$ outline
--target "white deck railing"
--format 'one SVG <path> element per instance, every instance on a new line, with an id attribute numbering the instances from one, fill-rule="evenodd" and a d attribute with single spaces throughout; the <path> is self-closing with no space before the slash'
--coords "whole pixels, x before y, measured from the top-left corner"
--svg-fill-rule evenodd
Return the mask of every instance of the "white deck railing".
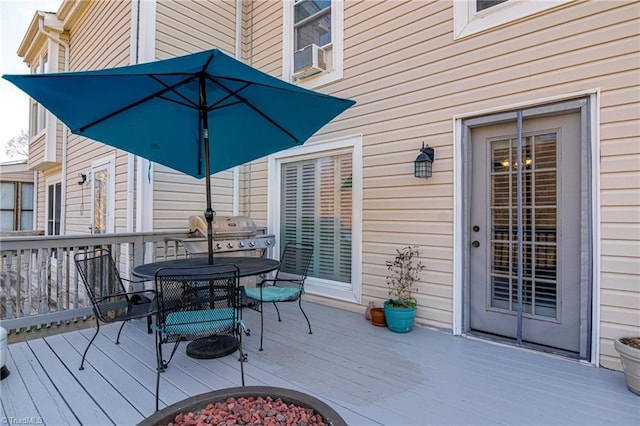
<path id="1" fill-rule="evenodd" d="M 182 258 L 186 256 L 180 240 L 187 237 L 186 233 L 173 232 L 169 233 L 160 233 L 154 232 L 72 236 L 22 236 L 0 237 L 0 319 L 4 328 L 11 332 L 18 332 L 53 324 L 72 321 L 92 315 L 91 303 L 85 295 L 84 287 L 79 278 L 73 258 L 76 253 L 100 247 L 105 247 L 110 249 L 123 278 L 129 278 L 133 267 L 151 261 Z"/>

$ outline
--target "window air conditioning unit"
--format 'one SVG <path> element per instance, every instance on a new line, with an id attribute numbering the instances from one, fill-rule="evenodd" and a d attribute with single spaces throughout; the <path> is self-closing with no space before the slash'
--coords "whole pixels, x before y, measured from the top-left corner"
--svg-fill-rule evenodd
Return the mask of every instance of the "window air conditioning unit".
<path id="1" fill-rule="evenodd" d="M 301 79 L 326 70 L 326 67 L 324 57 L 324 50 L 315 44 L 312 44 L 294 52 L 294 69 L 293 76 L 297 79 Z"/>

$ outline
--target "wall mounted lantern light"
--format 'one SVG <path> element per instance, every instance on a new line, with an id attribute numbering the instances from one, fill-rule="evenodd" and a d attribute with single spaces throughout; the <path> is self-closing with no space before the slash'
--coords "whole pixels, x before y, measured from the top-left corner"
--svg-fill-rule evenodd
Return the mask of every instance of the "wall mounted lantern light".
<path id="1" fill-rule="evenodd" d="M 432 176 L 432 165 L 434 161 L 435 157 L 435 153 L 434 148 L 429 147 L 423 143 L 423 144 L 419 154 L 414 162 L 414 174 L 416 178 L 428 178 Z"/>

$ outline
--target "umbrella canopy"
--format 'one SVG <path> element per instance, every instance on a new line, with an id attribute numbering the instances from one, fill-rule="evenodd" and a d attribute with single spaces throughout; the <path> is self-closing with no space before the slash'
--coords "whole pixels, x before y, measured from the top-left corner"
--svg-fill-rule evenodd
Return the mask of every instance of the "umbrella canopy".
<path id="1" fill-rule="evenodd" d="M 210 195 L 210 175 L 287 148 L 304 143 L 309 137 L 356 102 L 315 92 L 287 83 L 240 62 L 216 49 L 155 62 L 95 71 L 3 76 L 41 104 L 67 125 L 72 132 L 124 150 L 198 178 L 206 177 L 209 257 L 212 262 L 212 227 L 213 213 Z"/>

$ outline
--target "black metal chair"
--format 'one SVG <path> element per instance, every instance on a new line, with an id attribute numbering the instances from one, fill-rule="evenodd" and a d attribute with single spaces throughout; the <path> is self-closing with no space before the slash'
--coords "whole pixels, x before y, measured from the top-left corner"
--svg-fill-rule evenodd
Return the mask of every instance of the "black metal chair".
<path id="1" fill-rule="evenodd" d="M 307 322 L 310 334 L 312 334 L 310 322 L 302 307 L 301 303 L 304 292 L 304 285 L 313 254 L 313 245 L 304 243 L 287 242 L 284 247 L 279 266 L 274 279 L 264 279 L 254 288 L 246 288 L 247 306 L 260 312 L 261 325 L 260 350 L 263 351 L 263 331 L 264 327 L 263 316 L 263 304 L 270 302 L 274 304 L 278 317 L 278 321 L 282 320 L 276 303 L 298 301 L 299 307 Z"/>
<path id="2" fill-rule="evenodd" d="M 241 292 L 239 284 L 239 268 L 235 265 L 220 265 L 189 268 L 164 268 L 157 271 L 155 277 L 158 310 L 154 327 L 156 334 L 157 374 L 156 393 L 156 411 L 158 410 L 159 396 L 160 373 L 166 369 L 181 342 L 211 337 L 232 339 L 234 345 L 231 352 L 239 351 L 242 387 L 244 384 L 244 363 L 247 359 L 242 349 L 242 329 Z M 162 345 L 166 343 L 174 343 L 170 356 L 166 361 L 162 353 Z"/>
<path id="3" fill-rule="evenodd" d="M 155 305 L 153 301 L 155 290 L 128 291 L 123 283 L 127 281 L 130 285 L 140 281 L 132 281 L 121 278 L 110 251 L 104 247 L 78 253 L 73 257 L 86 291 L 91 302 L 97 325 L 95 333 L 84 351 L 79 369 L 83 371 L 85 358 L 89 348 L 99 333 L 100 323 L 109 323 L 122 322 L 116 340 L 118 345 L 121 331 L 128 320 L 146 318 L 149 331 L 151 324 L 151 317 L 154 313 Z"/>

